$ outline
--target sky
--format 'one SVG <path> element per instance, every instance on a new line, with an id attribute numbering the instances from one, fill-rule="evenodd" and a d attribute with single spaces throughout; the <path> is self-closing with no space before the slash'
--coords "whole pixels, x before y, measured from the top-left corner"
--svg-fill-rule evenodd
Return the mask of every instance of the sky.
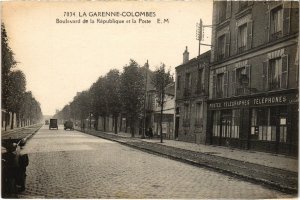
<path id="1" fill-rule="evenodd" d="M 154 70 L 162 63 L 171 68 L 171 73 L 175 73 L 175 67 L 182 64 L 182 55 L 187 45 L 191 60 L 198 55 L 198 42 L 196 38 L 196 24 L 201 18 L 204 25 L 212 25 L 212 0 L 203 0 L 201 1 L 154 1 L 150 2 L 136 1 L 116 1 L 110 2 L 106 1 L 48 2 L 21 2 L 14 1 L 1 3 L 1 18 L 6 27 L 10 46 L 14 53 L 18 64 L 16 68 L 21 70 L 26 74 L 27 88 L 41 104 L 43 115 L 53 115 L 57 109 L 61 109 L 67 104 L 71 102 L 76 93 L 88 89 L 100 76 L 104 76 L 110 69 L 116 68 L 122 72 L 123 67 L 129 64 L 130 59 L 133 59 L 143 66 L 149 60 L 150 69 Z M 203 44 L 211 44 L 211 28 L 205 28 Z M 123 20 L 125 23 L 100 23 L 100 20 Z M 66 20 L 80 20 L 80 23 L 57 23 Z M 114 12 L 116 16 L 103 16 L 103 12 Z M 201 46 L 201 53 L 208 51 L 211 47 Z M 162 22 L 166 23 L 157 23 L 158 18 Z M 147 16 L 140 16 L 147 12 Z M 87 19 L 89 23 L 82 23 Z"/>

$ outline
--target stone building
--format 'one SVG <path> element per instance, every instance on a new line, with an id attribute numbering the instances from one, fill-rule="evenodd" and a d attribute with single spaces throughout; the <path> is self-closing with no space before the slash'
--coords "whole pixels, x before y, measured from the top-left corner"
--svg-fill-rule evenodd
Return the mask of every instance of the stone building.
<path id="1" fill-rule="evenodd" d="M 175 110 L 175 139 L 191 142 L 200 143 L 204 144 L 206 140 L 206 121 L 208 89 L 209 62 L 210 56 L 210 51 L 206 52 L 195 58 L 189 60 L 189 53 L 187 47 L 183 55 L 183 64 L 176 67 L 176 83 Z"/>
<path id="2" fill-rule="evenodd" d="M 257 150 L 275 153 L 296 155 L 298 150 L 298 67 L 298 35 L 299 13 L 298 2 L 282 1 L 215 1 L 213 7 L 213 19 L 211 59 L 209 89 L 207 132 L 207 143 L 210 144 Z"/>

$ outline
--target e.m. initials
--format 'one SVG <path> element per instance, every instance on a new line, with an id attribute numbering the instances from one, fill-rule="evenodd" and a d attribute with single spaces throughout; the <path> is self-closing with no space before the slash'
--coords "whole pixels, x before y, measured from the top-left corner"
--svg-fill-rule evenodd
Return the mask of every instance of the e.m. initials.
<path id="1" fill-rule="evenodd" d="M 157 23 L 162 24 L 169 23 L 169 19 L 165 19 L 157 18 Z"/>

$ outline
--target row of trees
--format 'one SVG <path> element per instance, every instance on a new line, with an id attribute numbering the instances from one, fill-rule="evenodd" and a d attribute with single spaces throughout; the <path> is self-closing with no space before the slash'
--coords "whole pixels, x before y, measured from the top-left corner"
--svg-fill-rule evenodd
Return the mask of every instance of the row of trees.
<path id="1" fill-rule="evenodd" d="M 75 96 L 72 102 L 67 105 L 53 117 L 60 119 L 75 119 L 83 121 L 92 115 L 95 119 L 95 128 L 98 128 L 98 120 L 101 116 L 104 120 L 104 130 L 106 129 L 105 120 L 106 117 L 112 116 L 114 120 L 114 129 L 116 134 L 118 130 L 118 118 L 121 116 L 126 118 L 127 125 L 129 126 L 132 136 L 134 136 L 136 124 L 143 118 L 143 108 L 145 101 L 145 88 L 147 72 L 149 71 L 147 62 L 142 68 L 135 60 L 130 60 L 129 64 L 123 67 L 123 70 L 122 74 L 119 70 L 115 69 L 110 70 L 105 76 L 100 76 L 96 82 L 87 90 L 79 93 Z M 173 81 L 170 71 L 165 71 L 165 66 L 163 63 L 152 75 L 150 81 L 157 91 L 157 100 L 163 111 L 163 106 L 165 102 L 164 97 L 164 88 Z"/>
<path id="2" fill-rule="evenodd" d="M 4 116 L 1 117 L 5 122 L 5 131 L 10 119 L 10 115 L 12 116 L 11 119 L 10 128 L 12 129 L 16 126 L 18 127 L 32 124 L 37 122 L 42 118 L 42 114 L 39 102 L 35 99 L 30 91 L 26 91 L 26 78 L 24 74 L 21 70 L 13 70 L 18 65 L 14 57 L 14 54 L 12 50 L 9 46 L 9 42 L 6 30 L 4 25 L 2 22 L 1 27 L 1 57 L 2 55 L 1 64 L 1 71 L 2 85 L 1 89 L 2 95 L 1 103 L 4 110 Z M 15 114 L 17 125 L 14 124 L 14 118 Z"/>

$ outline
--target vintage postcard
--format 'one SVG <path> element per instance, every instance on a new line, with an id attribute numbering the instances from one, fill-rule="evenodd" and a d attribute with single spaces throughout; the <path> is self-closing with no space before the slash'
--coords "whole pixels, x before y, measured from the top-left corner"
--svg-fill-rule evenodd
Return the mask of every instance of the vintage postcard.
<path id="1" fill-rule="evenodd" d="M 100 199 L 265 199 L 298 198 L 298 158 L 299 136 L 298 122 L 299 62 L 299 3 L 295 1 L 222 1 L 205 0 L 201 1 L 13 1 L 1 2 L 1 108 L 2 177 L 1 198 Z"/>

